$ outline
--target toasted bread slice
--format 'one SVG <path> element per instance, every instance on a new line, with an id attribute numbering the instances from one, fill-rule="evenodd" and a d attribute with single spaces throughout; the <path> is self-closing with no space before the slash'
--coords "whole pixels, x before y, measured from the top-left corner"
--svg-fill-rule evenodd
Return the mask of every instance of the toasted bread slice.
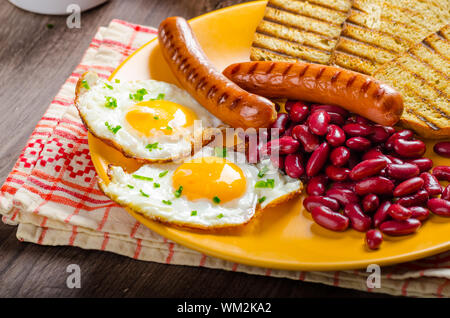
<path id="1" fill-rule="evenodd" d="M 402 93 L 404 100 L 404 111 L 400 123 L 404 126 L 414 130 L 423 137 L 439 139 L 450 138 L 450 23 L 437 32 L 430 35 L 422 41 L 408 50 L 400 56 L 378 68 L 374 73 L 375 77 L 394 86 Z"/>
<path id="2" fill-rule="evenodd" d="M 332 55 L 331 64 L 371 75 L 378 67 L 394 58 L 425 37 L 432 32 L 435 32 L 450 21 L 449 0 L 440 1 L 436 0 L 354 0 L 350 14 L 346 21 L 338 43 Z"/>
<path id="3" fill-rule="evenodd" d="M 340 0 L 331 2 L 326 0 L 269 0 L 266 9 L 264 17 L 256 29 L 251 51 L 251 60 L 274 60 L 293 61 L 297 60 L 325 64 L 329 64 L 332 51 L 336 45 L 342 29 L 342 25 L 348 15 L 351 5 L 351 0 Z"/>

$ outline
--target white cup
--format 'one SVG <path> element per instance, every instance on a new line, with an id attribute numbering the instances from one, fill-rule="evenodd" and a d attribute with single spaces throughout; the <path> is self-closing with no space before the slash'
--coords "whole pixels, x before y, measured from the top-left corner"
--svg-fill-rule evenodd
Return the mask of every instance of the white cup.
<path id="1" fill-rule="evenodd" d="M 67 7 L 71 4 L 76 4 L 80 6 L 81 11 L 85 11 L 101 4 L 109 0 L 8 0 L 13 4 L 22 9 L 36 13 L 42 14 L 59 15 L 64 15 L 68 14 Z"/>

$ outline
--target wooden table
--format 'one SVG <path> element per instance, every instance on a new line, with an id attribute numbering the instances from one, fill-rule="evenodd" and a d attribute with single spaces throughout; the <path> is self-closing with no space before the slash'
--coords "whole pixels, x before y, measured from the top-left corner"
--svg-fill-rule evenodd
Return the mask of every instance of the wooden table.
<path id="1" fill-rule="evenodd" d="M 72 247 L 52 247 L 20 242 L 15 238 L 16 227 L 0 224 L 0 297 L 214 297 L 380 297 L 380 295 L 310 283 L 267 277 L 263 277 L 204 268 L 169 265 L 138 261 L 110 253 L 88 250 Z M 38 121 L 62 84 L 77 65 L 98 27 L 106 24 L 115 17 L 136 23 L 157 26 L 166 16 L 177 15 L 189 18 L 246 0 L 164 0 L 113 0 L 102 6 L 81 15 L 82 29 L 67 29 L 65 17 L 37 15 L 20 10 L 6 1 L 0 2 L 0 76 L 0 146 L 0 182 L 4 181 Z M 66 267 L 71 263 L 79 264 L 82 271 L 82 289 L 70 289 L 66 287 Z"/>

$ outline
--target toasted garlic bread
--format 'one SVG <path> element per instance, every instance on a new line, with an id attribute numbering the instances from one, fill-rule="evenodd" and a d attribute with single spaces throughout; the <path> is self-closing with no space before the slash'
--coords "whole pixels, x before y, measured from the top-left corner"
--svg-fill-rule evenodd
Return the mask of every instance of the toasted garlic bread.
<path id="1" fill-rule="evenodd" d="M 336 45 L 342 29 L 342 25 L 348 15 L 351 5 L 351 0 L 328 1 L 324 0 L 269 0 L 266 9 L 263 19 L 257 27 L 252 46 L 250 60 L 262 60 L 303 61 L 324 64 L 329 64 L 332 51 Z"/>
<path id="2" fill-rule="evenodd" d="M 432 32 L 435 32 L 450 21 L 450 1 L 446 0 L 441 1 L 435 0 L 354 0 L 350 14 L 344 25 L 341 35 L 331 58 L 331 64 L 370 75 L 381 65 L 391 60 L 425 37 Z"/>
<path id="3" fill-rule="evenodd" d="M 414 130 L 420 135 L 427 138 L 450 138 L 450 57 L 450 23 L 437 32 L 430 35 L 400 56 L 378 68 L 374 73 L 375 77 L 394 86 L 402 93 L 404 100 L 404 111 L 400 122 L 404 126 Z"/>

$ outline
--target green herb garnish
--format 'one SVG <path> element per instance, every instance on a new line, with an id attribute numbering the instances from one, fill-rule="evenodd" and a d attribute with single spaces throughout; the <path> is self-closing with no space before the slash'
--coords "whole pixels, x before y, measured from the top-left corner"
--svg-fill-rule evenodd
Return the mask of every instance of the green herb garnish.
<path id="1" fill-rule="evenodd" d="M 109 108 L 116 108 L 117 106 L 117 102 L 116 98 L 110 96 L 106 96 L 106 101 L 105 106 Z"/>
<path id="2" fill-rule="evenodd" d="M 54 24 L 49 23 L 46 25 L 47 29 L 53 29 L 54 28 Z"/>
<path id="3" fill-rule="evenodd" d="M 160 143 L 156 142 L 155 143 L 149 144 L 146 146 L 146 150 L 147 148 L 150 152 L 151 151 L 154 149 L 162 149 L 158 147 L 158 144 Z"/>
<path id="4" fill-rule="evenodd" d="M 162 200 L 162 204 L 163 203 L 167 205 L 172 205 L 172 202 L 169 200 Z"/>
<path id="5" fill-rule="evenodd" d="M 160 179 L 161 178 L 163 177 L 170 171 L 167 170 L 162 172 L 159 174 Z"/>
<path id="6" fill-rule="evenodd" d="M 88 90 L 90 89 L 90 87 L 87 81 L 86 80 L 82 80 L 81 85 L 82 87 Z"/>
<path id="7" fill-rule="evenodd" d="M 184 187 L 180 186 L 179 187 L 175 192 L 174 194 L 176 198 L 179 198 L 181 196 L 183 188 Z"/>
<path id="8" fill-rule="evenodd" d="M 145 197 L 149 197 L 150 196 L 141 190 L 143 189 L 140 189 L 140 191 L 141 195 Z"/>
<path id="9" fill-rule="evenodd" d="M 196 216 L 197 215 L 197 211 L 196 210 L 192 210 L 194 211 L 191 211 L 191 216 Z"/>
<path id="10" fill-rule="evenodd" d="M 216 147 L 214 148 L 215 154 L 218 158 L 219 157 L 225 158 L 227 155 L 227 149 L 224 147 Z"/>
<path id="11" fill-rule="evenodd" d="M 146 89 L 143 88 L 138 90 L 137 91 L 136 93 L 132 95 L 130 93 L 130 99 L 133 99 L 137 101 L 142 101 L 145 94 L 146 96 L 148 93 Z"/>
<path id="12" fill-rule="evenodd" d="M 158 183 L 154 183 L 154 188 L 159 188 L 160 186 L 160 184 Z"/>
<path id="13" fill-rule="evenodd" d="M 224 215 L 221 213 L 216 217 L 220 219 L 221 217 L 222 219 Z"/>
<path id="14" fill-rule="evenodd" d="M 104 83 L 104 86 L 109 89 L 112 90 L 113 90 L 113 86 L 108 84 L 109 83 Z"/>
<path id="15" fill-rule="evenodd" d="M 266 197 L 264 196 L 260 198 L 259 197 L 258 201 L 260 204 L 264 202 L 266 199 Z"/>
<path id="16" fill-rule="evenodd" d="M 127 188 L 134 189 L 134 186 L 130 185 L 126 185 L 129 187 Z"/>
<path id="17" fill-rule="evenodd" d="M 120 80 L 119 79 L 115 79 L 115 83 L 120 83 Z"/>
<path id="18" fill-rule="evenodd" d="M 118 125 L 115 127 L 111 126 L 108 122 L 105 122 L 105 125 L 108 129 L 110 131 L 114 134 L 116 134 L 122 127 L 119 125 Z"/>
<path id="19" fill-rule="evenodd" d="M 262 167 L 258 174 L 259 179 L 260 178 L 263 178 L 265 175 L 269 170 L 270 169 L 266 166 Z"/>
<path id="20" fill-rule="evenodd" d="M 274 188 L 274 179 L 267 179 L 266 181 L 260 180 L 262 181 L 257 181 L 255 185 L 255 188 Z"/>
<path id="21" fill-rule="evenodd" d="M 213 196 L 213 201 L 214 203 L 219 204 L 221 201 L 219 197 L 215 196 L 214 198 Z"/>
<path id="22" fill-rule="evenodd" d="M 132 175 L 133 178 L 145 181 L 153 181 L 153 178 L 139 175 L 135 174 Z"/>
<path id="23" fill-rule="evenodd" d="M 156 120 L 159 120 L 159 117 L 157 116 L 152 117 Z"/>
<path id="24" fill-rule="evenodd" d="M 153 99 L 149 99 L 152 100 L 163 100 L 165 96 L 165 94 L 161 93 L 155 98 Z"/>
<path id="25" fill-rule="evenodd" d="M 165 129 L 168 130 L 172 131 L 173 130 L 172 127 L 168 126 L 167 125 Z"/>

